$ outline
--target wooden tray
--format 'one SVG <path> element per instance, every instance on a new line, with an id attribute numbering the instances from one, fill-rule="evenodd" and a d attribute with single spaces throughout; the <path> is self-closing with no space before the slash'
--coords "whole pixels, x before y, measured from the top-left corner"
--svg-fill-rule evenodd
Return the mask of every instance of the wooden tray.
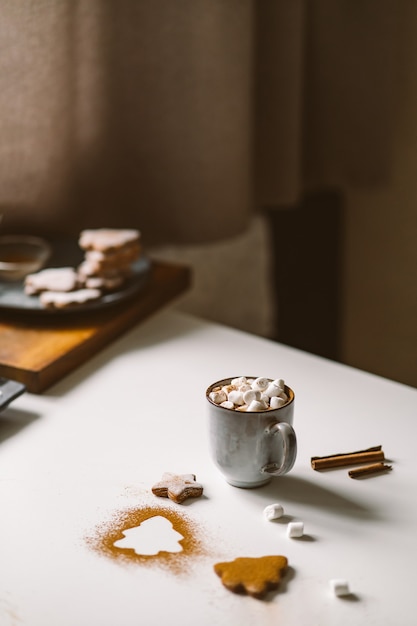
<path id="1" fill-rule="evenodd" d="M 24 383 L 28 391 L 34 393 L 41 393 L 83 363 L 114 339 L 174 299 L 191 286 L 191 270 L 187 267 L 153 260 L 148 281 L 141 291 L 123 302 L 104 309 L 52 316 L 41 316 L 4 312 L 0 313 L 0 376 Z"/>

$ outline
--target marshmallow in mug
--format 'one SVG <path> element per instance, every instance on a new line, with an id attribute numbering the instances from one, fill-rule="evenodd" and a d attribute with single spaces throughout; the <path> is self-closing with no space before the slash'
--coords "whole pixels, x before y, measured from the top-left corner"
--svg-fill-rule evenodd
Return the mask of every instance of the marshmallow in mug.
<path id="1" fill-rule="evenodd" d="M 249 378 L 242 376 L 231 380 L 229 384 L 219 387 L 214 388 L 209 395 L 210 400 L 216 404 L 225 408 L 239 411 L 256 412 L 276 409 L 282 406 L 288 401 L 288 397 L 285 391 L 285 383 L 283 379 L 278 379 L 272 380 L 265 377 Z"/>

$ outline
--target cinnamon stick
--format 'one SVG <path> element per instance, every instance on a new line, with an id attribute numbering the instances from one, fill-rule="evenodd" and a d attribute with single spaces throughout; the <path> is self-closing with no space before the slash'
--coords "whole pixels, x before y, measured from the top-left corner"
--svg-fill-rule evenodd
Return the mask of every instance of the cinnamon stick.
<path id="1" fill-rule="evenodd" d="M 391 470 L 392 466 L 379 462 L 381 463 L 376 463 L 364 466 L 348 471 L 349 476 L 352 478 L 356 478 L 367 475 L 379 473 Z"/>
<path id="2" fill-rule="evenodd" d="M 334 467 L 340 467 L 360 463 L 383 461 L 385 458 L 384 453 L 382 450 L 382 446 L 376 446 L 363 450 L 346 453 L 339 453 L 327 456 L 323 456 L 321 457 L 315 456 L 311 458 L 311 465 L 314 470 L 326 469 Z"/>

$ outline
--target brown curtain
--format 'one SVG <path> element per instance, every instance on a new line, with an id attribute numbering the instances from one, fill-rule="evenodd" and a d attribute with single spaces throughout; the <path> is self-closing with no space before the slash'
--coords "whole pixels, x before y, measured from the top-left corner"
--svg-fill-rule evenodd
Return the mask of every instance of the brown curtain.
<path id="1" fill-rule="evenodd" d="M 264 206 L 292 205 L 306 188 L 353 182 L 380 184 L 389 176 L 397 68 L 397 45 L 401 39 L 400 18 L 407 0 L 315 0 L 3 0 L 0 5 L 0 207 L 3 231 L 78 233 L 81 228 L 104 226 L 138 226 L 149 243 L 195 243 L 231 237 L 245 229 L 252 212 Z"/>

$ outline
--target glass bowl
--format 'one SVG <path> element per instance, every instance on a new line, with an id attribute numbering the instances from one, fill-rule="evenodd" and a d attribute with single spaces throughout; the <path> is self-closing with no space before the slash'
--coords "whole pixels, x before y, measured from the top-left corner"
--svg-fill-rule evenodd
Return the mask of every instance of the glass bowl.
<path id="1" fill-rule="evenodd" d="M 37 272 L 43 267 L 50 256 L 51 252 L 51 248 L 48 242 L 41 238 L 33 236 L 19 235 L 5 235 L 0 237 L 0 280 L 9 281 L 18 281 L 23 279 L 28 274 Z"/>

